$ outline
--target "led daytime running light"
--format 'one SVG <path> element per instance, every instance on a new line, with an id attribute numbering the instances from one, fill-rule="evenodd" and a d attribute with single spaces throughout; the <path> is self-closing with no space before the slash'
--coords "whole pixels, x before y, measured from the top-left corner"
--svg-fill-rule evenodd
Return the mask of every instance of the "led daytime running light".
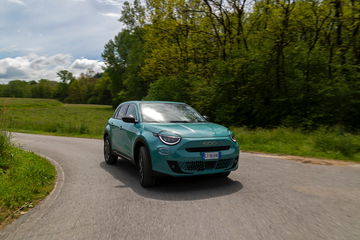
<path id="1" fill-rule="evenodd" d="M 158 135 L 157 133 L 157 135 L 161 141 L 165 144 L 170 145 L 174 145 L 178 144 L 181 140 L 181 137 L 179 136 L 171 136 L 164 134 L 159 133 Z"/>

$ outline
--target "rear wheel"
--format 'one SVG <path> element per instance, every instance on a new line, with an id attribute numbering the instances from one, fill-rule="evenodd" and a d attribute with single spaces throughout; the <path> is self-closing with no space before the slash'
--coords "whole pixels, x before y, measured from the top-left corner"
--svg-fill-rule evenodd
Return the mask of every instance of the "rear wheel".
<path id="1" fill-rule="evenodd" d="M 139 157 L 138 162 L 139 176 L 140 184 L 144 187 L 150 187 L 154 185 L 155 185 L 155 178 L 153 175 L 152 167 L 151 164 L 151 160 L 147 150 L 144 146 L 141 146 L 139 150 Z"/>
<path id="2" fill-rule="evenodd" d="M 117 157 L 112 151 L 110 142 L 108 137 L 107 136 L 104 140 L 104 157 L 105 161 L 108 165 L 112 165 L 116 163 L 117 159 Z"/>

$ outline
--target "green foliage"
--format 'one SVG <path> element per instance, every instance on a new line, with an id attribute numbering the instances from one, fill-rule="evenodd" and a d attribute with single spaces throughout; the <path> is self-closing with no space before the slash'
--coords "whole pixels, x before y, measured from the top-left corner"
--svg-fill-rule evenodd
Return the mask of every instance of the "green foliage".
<path id="1" fill-rule="evenodd" d="M 270 130 L 264 129 L 260 129 L 234 128 L 235 135 L 241 146 L 241 149 L 251 151 L 256 151 L 272 153 L 280 153 L 300 156 L 315 157 L 331 159 L 350 160 L 360 162 L 360 136 L 346 133 L 337 129 L 329 130 L 322 129 L 311 132 L 304 132 L 299 130 L 288 128 L 278 128 Z"/>
<path id="2" fill-rule="evenodd" d="M 147 0 L 144 6 L 139 0 L 132 3 L 125 2 L 121 20 L 127 27 L 105 46 L 103 56 L 107 66 L 106 70 L 113 84 L 113 94 L 116 102 L 133 99 L 141 99 L 147 94 L 146 99 L 161 100 L 183 99 L 218 122 L 255 127 L 266 127 L 287 126 L 308 129 L 315 129 L 323 125 L 331 126 L 338 125 L 344 126 L 350 131 L 360 130 L 360 101 L 360 30 L 360 2 L 348 0 L 325 1 L 315 0 L 310 1 L 264 0 L 251 2 L 226 0 L 226 1 Z"/>
<path id="3" fill-rule="evenodd" d="M 142 99 L 147 93 L 148 83 L 140 74 L 143 63 L 144 50 L 143 49 L 143 29 L 135 27 L 133 29 L 120 32 L 114 39 L 109 41 L 105 46 L 102 56 L 107 63 L 107 67 L 104 73 L 111 79 L 111 91 L 113 98 L 113 106 L 117 106 L 121 102 L 128 100 L 133 100 Z"/>
<path id="4" fill-rule="evenodd" d="M 57 75 L 61 80 L 63 83 L 67 83 L 70 82 L 70 83 L 75 80 L 75 78 L 72 73 L 67 70 L 62 70 L 58 72 Z"/>
<path id="5" fill-rule="evenodd" d="M 5 85 L 0 85 L 0 97 L 31 98 L 54 98 L 63 102 L 72 103 L 108 104 L 112 102 L 111 86 L 110 85 L 111 80 L 107 74 L 96 73 L 89 69 L 86 73 L 81 73 L 79 77 L 74 77 L 72 73 L 66 70 L 63 70 L 58 73 L 59 78 L 63 81 L 59 82 L 51 81 L 44 79 L 39 80 L 38 82 L 34 81 L 27 82 L 18 80 L 12 81 Z"/>
<path id="6" fill-rule="evenodd" d="M 324 152 L 329 153 L 339 153 L 345 157 L 350 159 L 355 156 L 360 154 L 360 142 L 358 136 L 343 133 L 333 132 L 328 133 L 328 132 L 319 131 L 316 135 L 315 140 L 315 147 Z"/>
<path id="7" fill-rule="evenodd" d="M 189 96 L 189 91 L 188 93 L 189 87 L 187 81 L 189 80 L 186 75 L 184 76 L 178 76 L 162 77 L 156 81 L 151 84 L 149 90 L 148 94 L 145 100 L 157 100 L 172 101 L 176 101 L 183 102 L 187 100 Z"/>

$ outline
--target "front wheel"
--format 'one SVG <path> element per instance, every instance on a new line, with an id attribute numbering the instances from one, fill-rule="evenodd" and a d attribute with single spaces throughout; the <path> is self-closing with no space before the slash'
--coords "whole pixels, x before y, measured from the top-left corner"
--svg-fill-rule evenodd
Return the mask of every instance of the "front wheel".
<path id="1" fill-rule="evenodd" d="M 112 153 L 111 145 L 108 137 L 107 136 L 104 140 L 104 157 L 105 161 L 108 165 L 112 165 L 116 163 L 117 159 L 117 157 L 116 155 Z"/>
<path id="2" fill-rule="evenodd" d="M 154 185 L 155 185 L 155 178 L 153 175 L 152 167 L 151 164 L 151 160 L 147 150 L 144 146 L 141 146 L 139 150 L 139 162 L 138 160 L 139 176 L 140 184 L 144 187 L 150 187 Z"/>

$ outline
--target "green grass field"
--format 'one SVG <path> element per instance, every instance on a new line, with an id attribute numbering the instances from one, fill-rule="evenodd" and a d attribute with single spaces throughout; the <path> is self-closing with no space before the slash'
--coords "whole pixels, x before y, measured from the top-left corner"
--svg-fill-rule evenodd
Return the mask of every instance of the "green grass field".
<path id="1" fill-rule="evenodd" d="M 334 129 L 330 131 L 320 130 L 312 132 L 304 132 L 296 129 L 280 128 L 269 130 L 261 129 L 251 130 L 244 128 L 233 128 L 237 139 L 240 143 L 242 150 L 254 151 L 270 153 L 278 153 L 292 155 L 330 159 L 344 160 L 360 162 L 360 136 L 342 132 L 342 131 Z"/>
<path id="2" fill-rule="evenodd" d="M 111 106 L 95 105 L 67 104 L 63 104 L 58 101 L 50 99 L 27 99 L 5 98 L 0 98 L 0 106 L 2 106 L 3 112 L 8 122 L 8 128 L 13 131 L 57 135 L 98 138 L 102 135 L 106 121 L 113 113 Z"/>
<path id="3" fill-rule="evenodd" d="M 21 213 L 34 206 L 42 199 L 52 191 L 54 185 L 56 173 L 55 169 L 47 160 L 29 152 L 16 148 L 10 144 L 8 136 L 2 131 L 0 134 L 0 228 L 22 214 Z"/>
<path id="4" fill-rule="evenodd" d="M 106 121 L 112 115 L 113 110 L 110 106 L 96 105 L 63 104 L 59 101 L 46 99 L 30 99 L 0 98 L 0 105 L 3 113 L 6 117 L 11 130 L 21 132 L 82 137 L 101 138 Z M 303 132 L 297 129 L 281 128 L 269 130 L 260 129 L 252 130 L 244 128 L 233 128 L 237 138 L 241 145 L 242 150 L 276 153 L 329 159 L 348 160 L 360 162 L 360 136 L 347 133 L 334 129 L 330 131 L 321 130 L 313 132 Z"/>

